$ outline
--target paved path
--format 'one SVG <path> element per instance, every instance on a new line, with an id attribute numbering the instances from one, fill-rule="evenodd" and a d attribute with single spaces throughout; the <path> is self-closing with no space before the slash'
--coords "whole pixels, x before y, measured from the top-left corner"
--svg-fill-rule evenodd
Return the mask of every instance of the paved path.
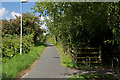
<path id="1" fill-rule="evenodd" d="M 55 47 L 50 45 L 51 44 L 47 44 L 46 48 L 47 47 L 45 51 L 40 58 L 36 64 L 32 69 L 31 71 L 25 74 L 22 78 L 59 78 L 61 80 L 61 78 L 63 78 L 65 79 L 63 80 L 67 80 L 65 78 L 69 77 L 69 76 L 79 74 L 83 74 L 94 73 L 109 74 L 114 74 L 109 70 L 93 70 L 89 71 L 83 70 L 76 70 L 68 68 L 66 69 L 65 67 L 61 66 L 60 61 L 60 57 Z"/>
<path id="2" fill-rule="evenodd" d="M 65 78 L 65 76 L 64 75 L 66 70 L 65 67 L 61 66 L 60 62 L 60 58 L 58 53 L 55 47 L 53 46 L 47 46 L 46 50 L 45 51 L 40 58 L 40 60 L 38 60 L 38 61 L 34 67 L 33 67 L 31 71 L 25 74 L 22 78 Z"/>

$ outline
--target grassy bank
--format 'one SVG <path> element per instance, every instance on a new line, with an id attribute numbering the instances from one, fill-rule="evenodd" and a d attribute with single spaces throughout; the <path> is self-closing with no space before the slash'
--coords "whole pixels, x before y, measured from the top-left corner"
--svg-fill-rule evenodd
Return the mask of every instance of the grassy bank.
<path id="1" fill-rule="evenodd" d="M 2 63 L 2 71 L 3 69 L 2 76 L 2 80 L 12 80 L 12 79 L 17 77 L 20 71 L 24 70 L 30 67 L 33 62 L 40 57 L 40 53 L 41 55 L 42 53 L 45 48 L 42 44 L 41 46 L 33 47 L 31 48 L 30 52 L 26 54 L 24 53 L 21 55 L 17 55 L 12 58 L 4 63 Z"/>
<path id="2" fill-rule="evenodd" d="M 61 45 L 56 45 L 56 47 L 60 55 L 61 59 L 61 64 L 66 67 L 72 68 L 76 68 L 77 66 L 76 65 L 72 60 L 71 56 L 64 53 L 62 49 L 63 48 L 59 46 Z"/>

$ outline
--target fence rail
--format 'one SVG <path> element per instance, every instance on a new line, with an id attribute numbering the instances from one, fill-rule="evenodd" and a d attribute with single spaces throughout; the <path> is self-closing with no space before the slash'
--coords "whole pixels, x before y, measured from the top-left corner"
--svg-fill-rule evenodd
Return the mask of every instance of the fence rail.
<path id="1" fill-rule="evenodd" d="M 77 55 L 76 59 L 77 57 L 77 62 L 76 60 L 77 64 L 85 64 L 86 62 L 86 57 L 87 59 L 89 55 L 90 61 L 90 63 L 88 60 L 88 63 L 93 64 L 101 64 L 102 63 L 101 52 L 102 54 L 101 47 L 85 47 L 81 48 L 78 48 L 76 49 L 77 51 L 76 57 Z"/>

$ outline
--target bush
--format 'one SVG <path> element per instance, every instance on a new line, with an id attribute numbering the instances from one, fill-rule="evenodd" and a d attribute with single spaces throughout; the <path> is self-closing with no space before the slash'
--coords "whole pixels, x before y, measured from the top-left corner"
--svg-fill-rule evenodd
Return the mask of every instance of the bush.
<path id="1" fill-rule="evenodd" d="M 17 35 L 6 35 L 2 40 L 2 53 L 3 57 L 7 57 L 10 58 L 14 56 L 15 55 L 20 53 L 20 37 Z M 31 45 L 32 47 L 33 38 L 33 34 L 29 34 L 31 35 L 27 35 L 23 36 L 22 44 L 23 42 L 22 46 L 23 48 L 22 49 L 23 53 L 28 53 L 30 50 Z"/>

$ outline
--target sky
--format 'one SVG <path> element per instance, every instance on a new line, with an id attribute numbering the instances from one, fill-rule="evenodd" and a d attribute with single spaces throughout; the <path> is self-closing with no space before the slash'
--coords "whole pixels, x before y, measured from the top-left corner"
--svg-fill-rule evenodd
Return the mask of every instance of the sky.
<path id="1" fill-rule="evenodd" d="M 1 0 L 1 2 L 20 2 L 20 0 Z M 29 0 L 27 1 L 32 2 L 36 1 L 38 0 Z"/>
<path id="2" fill-rule="evenodd" d="M 2 17 L 3 18 L 7 18 L 5 19 L 11 18 L 15 18 L 15 15 L 20 16 L 21 8 L 21 3 L 19 2 L 2 2 L 2 8 L 0 8 L 0 13 Z M 34 5 L 35 5 L 35 2 L 30 2 L 26 3 L 23 3 L 23 9 L 22 7 L 23 11 L 22 9 L 23 13 L 31 12 L 34 11 L 30 8 Z"/>
<path id="3" fill-rule="evenodd" d="M 36 1 L 39 2 L 39 1 L 44 2 L 49 2 L 47 1 L 52 2 L 118 2 L 120 0 L 27 0 L 30 2 Z M 20 0 L 0 0 L 3 2 L 20 2 Z"/>
<path id="4" fill-rule="evenodd" d="M 10 19 L 15 19 L 16 18 L 15 15 L 17 16 L 21 16 L 21 3 L 19 2 L 4 2 L 6 1 L 2 2 L 2 6 L 0 8 L 0 20 L 1 18 L 4 19 L 10 20 L 8 19 L 12 18 Z M 29 2 L 27 3 L 22 3 L 23 7 L 22 8 L 23 13 L 33 12 L 34 11 L 30 8 L 34 6 L 32 5 L 35 5 L 35 2 Z M 41 27 L 45 29 L 47 29 L 44 23 Z M 41 17 L 40 20 L 44 20 L 44 17 Z M 40 15 L 36 13 L 35 15 L 37 16 Z"/>

